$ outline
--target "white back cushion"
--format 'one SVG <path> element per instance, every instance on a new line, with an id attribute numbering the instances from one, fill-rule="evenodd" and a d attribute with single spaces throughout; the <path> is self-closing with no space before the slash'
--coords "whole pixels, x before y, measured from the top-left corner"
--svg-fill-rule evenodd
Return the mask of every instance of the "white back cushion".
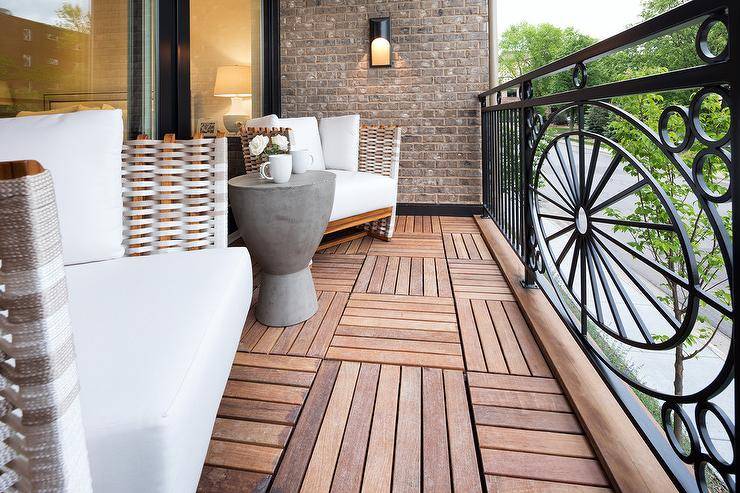
<path id="1" fill-rule="evenodd" d="M 36 160 L 52 174 L 59 215 L 65 265 L 117 258 L 123 256 L 122 237 L 122 209 L 121 156 L 123 137 L 122 110 L 92 110 L 82 112 L 0 119 L 0 161 L 19 160 Z"/>
<path id="2" fill-rule="evenodd" d="M 310 169 L 324 170 L 325 168 L 322 146 L 317 121 L 315 117 L 305 117 L 301 118 L 280 118 L 277 126 L 290 128 L 289 137 L 292 150 L 306 149 L 313 155 L 314 159 Z"/>
<path id="3" fill-rule="evenodd" d="M 253 119 L 248 121 L 245 125 L 248 127 L 264 128 L 268 128 L 277 127 L 279 119 L 275 114 L 268 115 Z"/>
<path id="4" fill-rule="evenodd" d="M 319 129 L 326 169 L 350 171 L 358 171 L 358 165 L 360 115 L 348 115 L 335 117 L 322 118 L 319 124 Z"/>

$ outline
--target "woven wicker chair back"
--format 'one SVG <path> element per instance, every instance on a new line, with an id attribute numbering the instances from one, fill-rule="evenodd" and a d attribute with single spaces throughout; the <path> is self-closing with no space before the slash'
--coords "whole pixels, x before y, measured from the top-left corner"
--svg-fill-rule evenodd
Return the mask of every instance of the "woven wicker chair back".
<path id="1" fill-rule="evenodd" d="M 193 250 L 226 246 L 227 227 L 226 222 L 226 173 L 227 163 L 226 138 L 179 140 L 167 137 L 163 140 L 141 139 L 125 142 L 123 151 L 124 245 L 128 256 L 145 255 L 170 251 Z"/>

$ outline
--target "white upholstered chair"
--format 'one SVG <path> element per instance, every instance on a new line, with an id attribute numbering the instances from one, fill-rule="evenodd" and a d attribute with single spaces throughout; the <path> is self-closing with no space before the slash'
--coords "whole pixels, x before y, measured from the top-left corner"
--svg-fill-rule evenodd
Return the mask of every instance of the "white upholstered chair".
<path id="1" fill-rule="evenodd" d="M 250 258 L 245 248 L 225 248 L 225 139 L 166 140 L 137 140 L 126 143 L 122 162 L 120 112 L 91 111 L 85 114 L 19 118 L 0 121 L 0 141 L 12 143 L 0 149 L 0 161 L 34 159 L 46 167 L 33 162 L 0 163 L 0 324 L 2 357 L 0 395 L 4 467 L 0 485 L 25 491 L 89 491 L 122 492 L 192 492 L 196 489 L 216 414 L 249 307 L 252 287 Z"/>
<path id="2" fill-rule="evenodd" d="M 332 233 L 361 225 L 369 235 L 389 241 L 394 232 L 401 136 L 401 127 L 380 125 L 361 125 L 358 115 L 324 118 L 319 123 L 314 117 L 300 118 L 278 118 L 273 114 L 250 122 L 240 130 L 247 174 L 257 172 L 262 161 L 250 154 L 248 144 L 256 134 L 266 135 L 289 134 L 292 148 L 303 148 L 313 155 L 313 169 L 328 170 L 336 175 L 336 186 L 334 202 L 326 234 Z"/>

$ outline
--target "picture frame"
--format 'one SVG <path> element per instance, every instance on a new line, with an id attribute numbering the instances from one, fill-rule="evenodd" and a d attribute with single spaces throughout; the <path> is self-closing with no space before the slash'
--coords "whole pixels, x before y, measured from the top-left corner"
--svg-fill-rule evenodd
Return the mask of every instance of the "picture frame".
<path id="1" fill-rule="evenodd" d="M 217 123 L 215 119 L 203 118 L 205 119 L 199 119 L 197 127 L 199 133 L 200 133 L 205 137 L 211 138 L 212 137 L 216 137 L 217 133 Z"/>

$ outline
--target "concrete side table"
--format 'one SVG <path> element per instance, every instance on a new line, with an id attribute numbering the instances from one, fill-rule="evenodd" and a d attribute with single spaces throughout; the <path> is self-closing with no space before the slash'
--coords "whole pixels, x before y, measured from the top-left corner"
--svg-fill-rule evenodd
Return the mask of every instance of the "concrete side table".
<path id="1" fill-rule="evenodd" d="M 262 268 L 262 280 L 256 311 L 256 319 L 268 326 L 289 326 L 310 318 L 318 309 L 316 292 L 308 265 L 320 242 L 329 220 L 334 197 L 336 176 L 327 171 L 308 171 L 302 174 L 293 175 L 288 183 L 278 184 L 260 178 L 255 175 L 244 175 L 229 180 L 229 198 L 241 236 L 250 252 Z"/>

